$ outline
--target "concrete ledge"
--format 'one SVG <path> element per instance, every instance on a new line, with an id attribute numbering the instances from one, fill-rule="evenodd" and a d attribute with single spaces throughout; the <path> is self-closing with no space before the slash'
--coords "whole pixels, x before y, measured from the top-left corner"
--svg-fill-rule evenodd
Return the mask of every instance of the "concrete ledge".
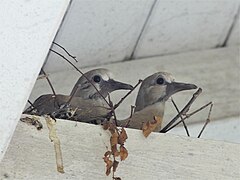
<path id="1" fill-rule="evenodd" d="M 61 142 L 65 170 L 65 174 L 61 174 L 56 171 L 54 151 L 53 146 L 48 137 L 48 131 L 44 120 L 42 121 L 44 126 L 42 131 L 38 131 L 33 127 L 19 122 L 10 146 L 3 160 L 0 165 L 0 179 L 28 179 L 112 179 L 105 176 L 105 165 L 102 158 L 107 146 L 109 147 L 109 133 L 105 131 L 99 126 L 82 123 L 58 120 L 57 123 L 57 132 Z M 240 176 L 239 167 L 240 169 L 240 145 L 236 144 L 177 136 L 166 134 L 153 133 L 146 139 L 139 130 L 127 129 L 128 137 L 126 144 L 129 153 L 129 157 L 123 162 L 120 162 L 116 175 L 121 177 L 126 180 L 129 179 L 188 179 L 238 179 Z"/>

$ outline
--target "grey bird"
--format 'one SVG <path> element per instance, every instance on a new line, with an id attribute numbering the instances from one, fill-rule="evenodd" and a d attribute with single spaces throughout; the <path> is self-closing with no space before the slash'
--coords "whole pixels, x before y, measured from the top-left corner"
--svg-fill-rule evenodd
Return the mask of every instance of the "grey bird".
<path id="1" fill-rule="evenodd" d="M 118 121 L 118 125 L 121 126 L 125 126 L 128 122 L 128 127 L 136 129 L 141 129 L 144 122 L 145 123 L 153 119 L 154 116 L 159 116 L 157 117 L 163 118 L 164 114 L 165 103 L 168 99 L 170 97 L 174 94 L 180 91 L 195 89 L 197 88 L 197 86 L 193 84 L 189 84 L 185 83 L 175 82 L 173 77 L 170 73 L 164 72 L 158 72 L 144 79 L 139 90 L 136 101 L 135 106 L 134 115 L 133 113 L 132 117 L 124 120 Z M 155 131 L 160 131 L 161 127 L 160 126 L 155 129 Z"/>
<path id="2" fill-rule="evenodd" d="M 102 69 L 95 69 L 87 72 L 82 76 L 78 80 L 73 89 L 70 96 L 64 95 L 59 94 L 55 96 L 52 94 L 47 94 L 43 95 L 36 99 L 33 104 L 34 108 L 28 109 L 23 113 L 39 115 L 51 114 L 53 117 L 66 119 L 70 117 L 72 120 L 86 122 L 93 122 L 105 119 L 110 111 L 106 103 L 103 98 L 107 97 L 108 94 L 116 90 L 121 90 L 119 89 L 128 90 L 132 90 L 133 88 L 130 84 L 122 83 L 124 82 L 115 81 L 112 74 L 109 70 L 100 68 Z M 70 113 L 76 110 L 73 115 Z M 98 90 L 102 95 L 102 96 L 96 91 Z M 93 87 L 96 86 L 97 90 Z M 70 102 L 69 101 L 70 98 L 72 98 Z M 71 112 L 68 110 L 71 109 Z"/>
<path id="3" fill-rule="evenodd" d="M 87 72 L 85 75 L 95 86 L 101 94 L 105 97 L 107 97 L 108 93 L 110 93 L 116 90 L 121 90 L 119 89 L 127 90 L 131 90 L 133 87 L 131 85 L 120 82 L 113 79 L 113 75 L 112 72 L 107 69 L 101 68 L 97 69 L 95 69 Z M 91 84 L 84 76 L 81 76 L 78 80 L 74 86 L 70 95 L 74 96 L 75 97 L 81 97 L 84 99 L 97 99 L 101 98 L 101 97 L 94 87 Z"/>

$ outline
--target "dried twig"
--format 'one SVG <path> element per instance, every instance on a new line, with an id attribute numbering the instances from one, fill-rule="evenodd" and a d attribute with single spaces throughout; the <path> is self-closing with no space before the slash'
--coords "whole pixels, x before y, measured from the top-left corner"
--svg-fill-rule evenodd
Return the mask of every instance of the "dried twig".
<path id="1" fill-rule="evenodd" d="M 202 90 L 200 87 L 193 95 L 189 102 L 187 104 L 180 112 L 181 113 L 178 113 L 165 127 L 159 132 L 164 133 L 166 133 L 169 127 L 170 129 L 171 125 L 173 125 L 180 116 L 187 113 L 189 111 L 190 107 L 192 104 L 196 99 L 202 91 Z"/>
<path id="2" fill-rule="evenodd" d="M 141 84 L 142 80 L 140 79 L 136 85 L 134 86 L 132 90 L 131 90 L 122 98 L 121 99 L 119 102 L 114 105 L 114 109 L 116 109 L 126 98 L 127 97 L 137 88 L 137 86 Z"/>
<path id="3" fill-rule="evenodd" d="M 47 75 L 43 69 L 41 69 L 41 72 L 44 74 L 47 81 L 55 97 L 56 97 L 56 93 L 50 80 Z"/>
<path id="4" fill-rule="evenodd" d="M 112 115 L 113 114 L 115 124 L 117 127 L 117 119 L 115 111 L 113 104 L 112 100 L 111 102 L 110 94 L 108 92 L 108 98 L 111 110 Z"/>
<path id="5" fill-rule="evenodd" d="M 205 123 L 200 132 L 198 136 L 199 139 L 201 135 L 204 130 L 209 122 L 210 122 L 210 117 L 213 105 L 212 101 L 211 103 L 210 101 L 211 105 L 209 111 L 208 116 Z"/>
<path id="6" fill-rule="evenodd" d="M 70 61 L 64 56 L 61 54 L 51 49 L 49 50 L 51 51 L 58 55 L 64 59 L 76 69 L 82 76 L 86 78 L 88 82 L 92 85 L 97 92 L 103 99 L 107 104 L 110 108 L 110 105 L 103 95 L 102 95 L 96 87 L 86 75 Z"/>
<path id="7" fill-rule="evenodd" d="M 131 110 L 130 117 L 129 117 L 127 122 L 124 127 L 128 128 L 126 127 L 128 127 L 134 112 L 134 110 L 136 106 L 131 105 Z"/>
<path id="8" fill-rule="evenodd" d="M 166 130 L 167 133 L 169 131 L 181 123 L 182 121 L 187 119 L 193 115 L 197 113 L 211 104 L 213 103 L 211 102 L 208 103 L 196 110 L 191 113 L 187 114 L 186 115 L 183 119 L 176 123 Z"/>
<path id="9" fill-rule="evenodd" d="M 129 119 L 130 118 L 133 116 L 134 111 L 136 107 L 136 106 L 131 105 L 131 110 Z"/>
<path id="10" fill-rule="evenodd" d="M 191 137 L 190 136 L 190 135 L 186 124 L 183 119 L 182 115 L 180 115 L 180 117 L 182 121 L 184 128 L 187 134 L 187 136 Z M 173 99 L 172 97 L 171 100 L 174 106 L 178 113 L 179 115 L 180 112 L 176 104 Z"/>
<path id="11" fill-rule="evenodd" d="M 76 56 L 71 55 L 64 47 L 55 42 L 52 43 L 56 45 L 59 47 L 64 50 L 67 54 L 69 56 L 75 60 L 77 62 L 78 62 L 76 58 Z"/>
<path id="12" fill-rule="evenodd" d="M 28 99 L 28 103 L 31 105 L 23 111 L 23 114 L 28 113 L 26 112 L 33 111 L 35 108 L 36 110 L 36 108 L 33 103 L 29 100 Z"/>
<path id="13" fill-rule="evenodd" d="M 34 108 L 34 107 L 33 103 L 29 100 L 28 99 L 28 103 Z"/>

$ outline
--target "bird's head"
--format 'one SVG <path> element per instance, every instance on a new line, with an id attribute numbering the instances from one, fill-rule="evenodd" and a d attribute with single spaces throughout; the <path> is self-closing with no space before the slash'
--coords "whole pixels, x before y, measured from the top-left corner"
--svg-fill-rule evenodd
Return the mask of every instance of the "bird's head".
<path id="1" fill-rule="evenodd" d="M 164 72 L 158 72 L 152 75 L 151 75 L 144 79 L 139 90 L 138 95 L 136 101 L 136 105 L 135 112 L 143 109 L 148 106 L 155 104 L 155 103 L 164 102 L 171 96 L 176 93 L 180 91 L 187 90 L 195 89 L 198 87 L 197 86 L 193 84 L 189 84 L 185 83 L 175 82 L 173 77 L 170 73 Z"/>
<path id="2" fill-rule="evenodd" d="M 95 89 L 92 84 L 96 87 L 99 92 L 105 97 L 107 97 L 108 93 L 110 93 L 116 90 L 132 90 L 133 86 L 132 85 L 117 81 L 113 79 L 113 74 L 107 69 L 99 68 L 101 69 L 96 69 L 89 71 L 84 74 L 91 82 L 91 83 L 83 76 L 81 76 L 75 85 L 70 95 L 74 94 L 74 96 L 83 97 L 81 98 L 88 99 L 96 98 L 100 97 L 99 93 Z"/>

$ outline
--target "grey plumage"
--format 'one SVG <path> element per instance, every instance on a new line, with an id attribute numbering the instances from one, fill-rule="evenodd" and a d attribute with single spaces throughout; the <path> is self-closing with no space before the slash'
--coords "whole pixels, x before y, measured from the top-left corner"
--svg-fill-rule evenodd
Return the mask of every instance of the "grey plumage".
<path id="1" fill-rule="evenodd" d="M 196 89 L 197 87 L 196 85 L 183 83 L 175 82 L 173 77 L 170 73 L 164 72 L 158 72 L 145 78 L 142 83 L 138 93 L 135 106 L 136 106 L 133 116 L 129 119 L 118 121 L 118 125 L 120 126 L 124 126 L 129 120 L 129 125 L 128 127 L 136 129 L 141 129 L 143 123 L 153 119 L 154 116 L 158 116 L 162 118 L 163 118 L 164 114 L 165 103 L 170 96 L 180 91 L 187 90 Z M 159 131 L 161 127 L 159 127 L 155 129 L 155 131 Z"/>
<path id="2" fill-rule="evenodd" d="M 84 76 L 81 76 L 75 85 L 71 93 L 73 96 L 69 104 L 68 102 L 71 96 L 59 94 L 55 96 L 52 94 L 46 94 L 39 97 L 33 104 L 35 108 L 34 109 L 30 108 L 25 111 L 25 113 L 30 114 L 41 115 L 50 114 L 55 117 L 58 118 L 68 119 L 69 118 L 72 120 L 86 122 L 94 122 L 105 119 L 109 114 L 110 111 L 106 103 L 93 86 Z M 88 72 L 84 74 L 95 86 L 101 94 L 105 97 L 113 91 L 121 89 L 131 90 L 133 88 L 131 85 L 116 81 L 112 79 L 112 74 L 109 70 L 105 69 L 96 69 Z M 73 111 L 76 110 L 73 114 L 69 114 L 70 112 L 69 110 Z"/>
<path id="3" fill-rule="evenodd" d="M 88 78 L 95 86 L 104 97 L 107 97 L 108 93 L 110 93 L 116 90 L 122 89 L 129 90 L 133 88 L 131 85 L 120 82 L 113 79 L 113 75 L 108 69 L 100 68 L 101 69 L 96 69 L 89 71 L 84 75 L 88 77 Z M 101 98 L 99 94 L 96 90 L 87 79 L 83 76 L 81 76 L 76 83 L 73 88 L 71 93 L 69 94 L 77 97 L 81 97 L 84 99 L 94 99 Z"/>

